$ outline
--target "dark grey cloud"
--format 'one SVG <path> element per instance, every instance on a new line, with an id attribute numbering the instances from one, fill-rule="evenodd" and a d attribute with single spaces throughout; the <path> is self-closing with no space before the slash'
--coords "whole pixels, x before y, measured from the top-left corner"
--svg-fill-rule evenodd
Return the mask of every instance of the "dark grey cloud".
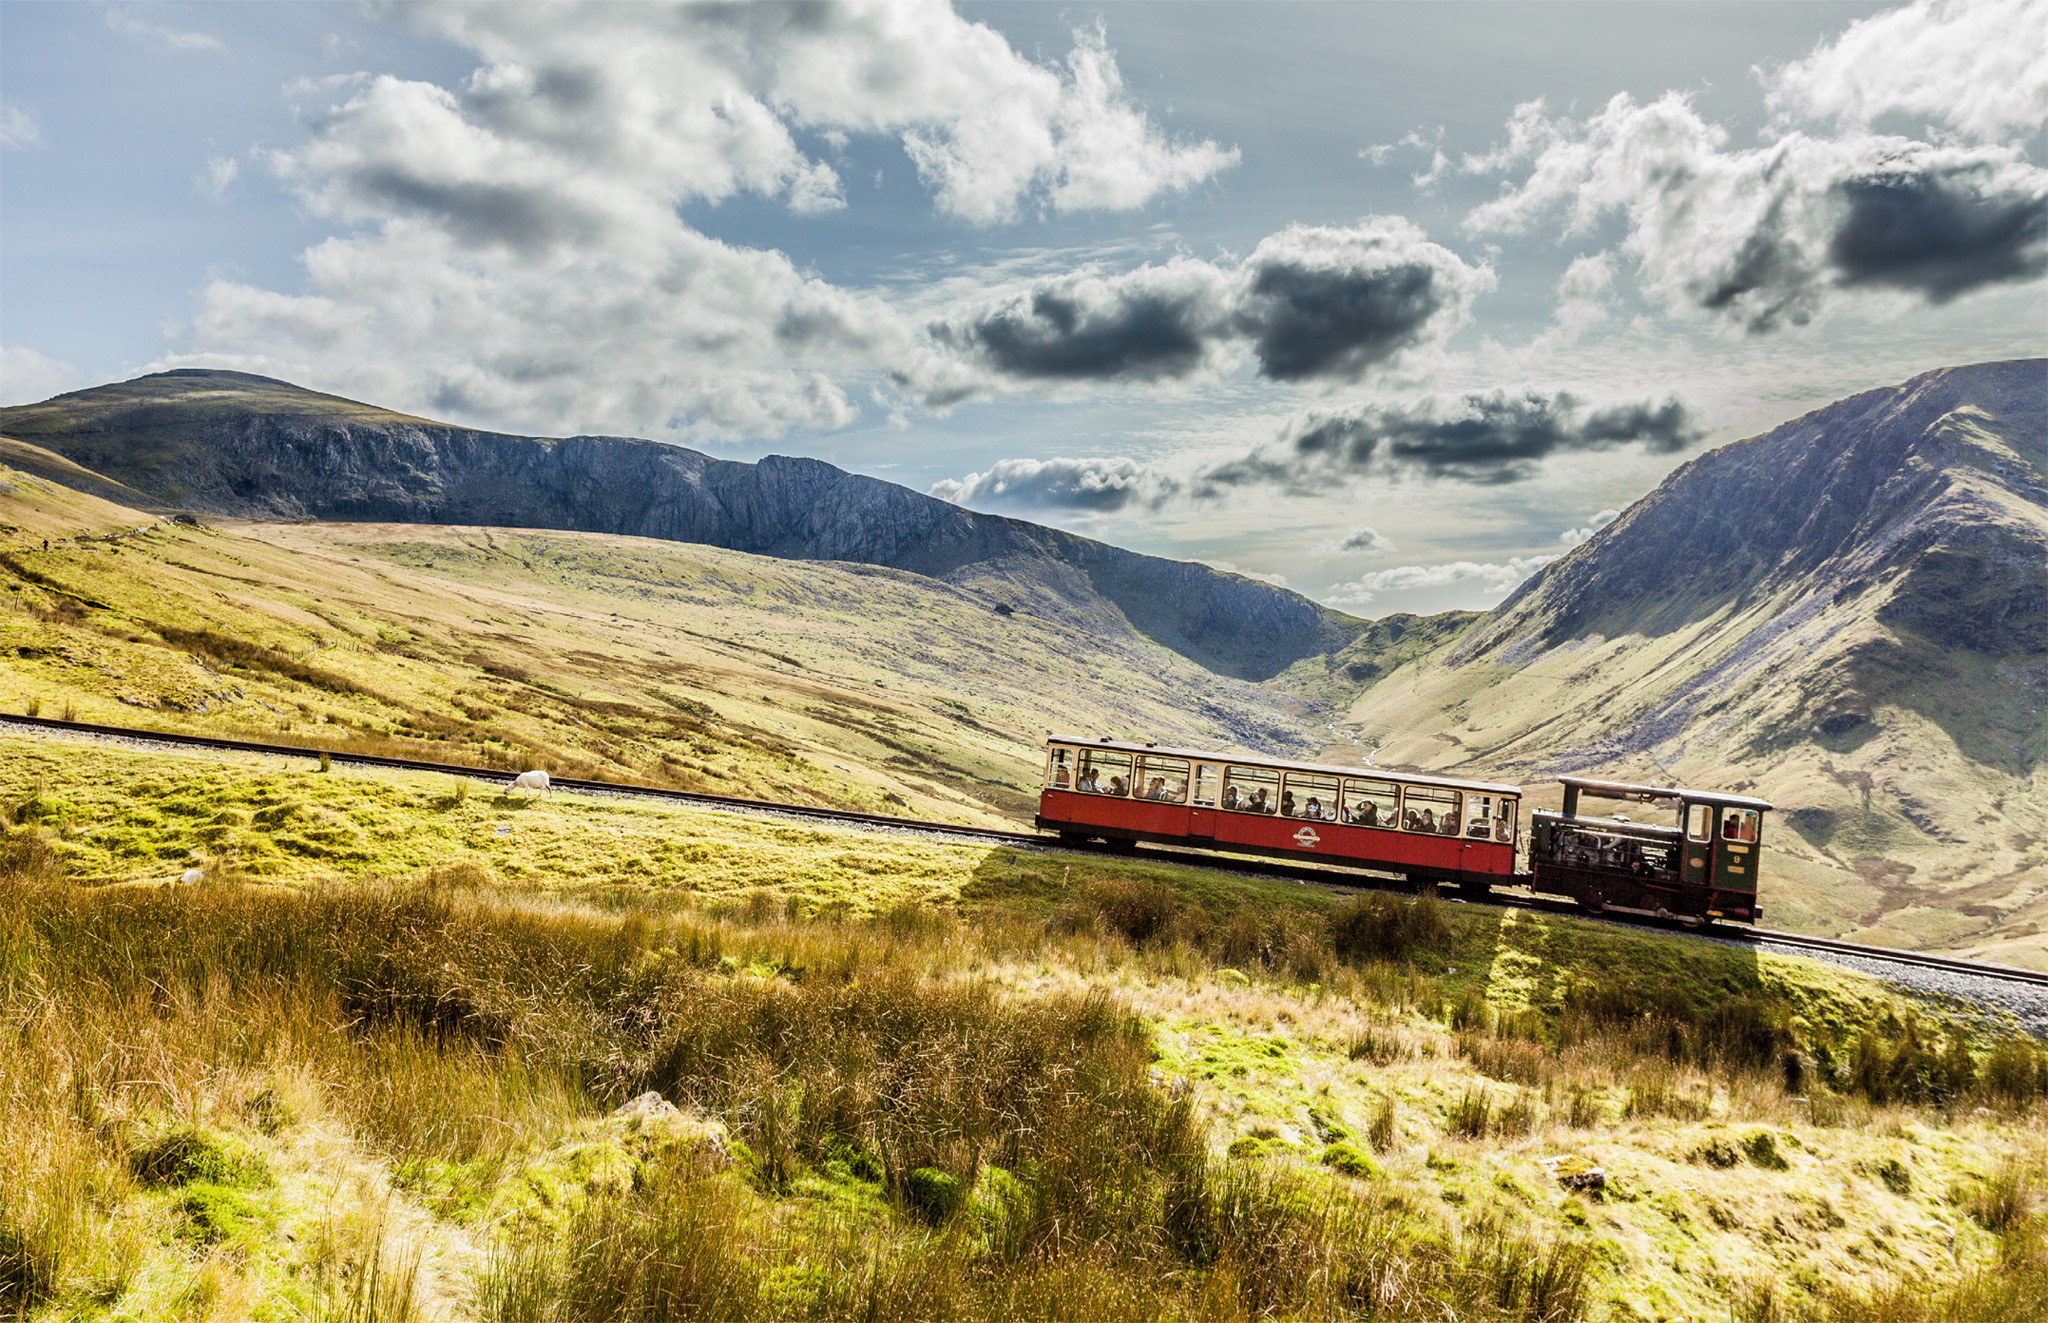
<path id="1" fill-rule="evenodd" d="M 1120 281 L 1068 279 L 1043 285 L 962 325 L 940 323 L 931 328 L 934 341 L 948 349 L 975 357 L 989 368 L 1007 377 L 1043 380 L 1151 380 L 1187 376 L 1201 367 L 1220 335 L 1220 283 L 1206 270 L 1148 268 Z"/>
<path id="2" fill-rule="evenodd" d="M 1469 394 L 1456 401 L 1364 406 L 1340 412 L 1311 414 L 1299 419 L 1274 441 L 1245 456 L 1202 471 L 1191 486 L 1196 497 L 1213 498 L 1237 488 L 1267 485 L 1305 493 L 1325 487 L 1331 480 L 1377 473 L 1401 473 L 1487 484 L 1510 482 L 1529 476 L 1538 460 L 1559 452 L 1601 450 L 1631 443 L 1664 454 L 1697 442 L 1704 433 L 1681 400 L 1633 402 L 1588 409 L 1568 393 Z"/>
<path id="3" fill-rule="evenodd" d="M 1450 302 L 1436 266 L 1418 261 L 1371 269 L 1331 269 L 1284 261 L 1269 261 L 1252 268 L 1238 322 L 1252 339 L 1263 376 L 1286 381 L 1331 376 L 1355 378 L 1371 367 L 1425 340 L 1430 324 Z"/>
<path id="4" fill-rule="evenodd" d="M 898 381 L 928 403 L 940 406 L 1016 383 L 1180 380 L 1217 367 L 1236 346 L 1248 349 L 1261 374 L 1272 381 L 1355 380 L 1411 350 L 1440 342 L 1468 318 L 1472 301 L 1495 280 L 1490 268 L 1469 265 L 1401 218 L 1369 217 L 1352 228 L 1295 227 L 1268 237 L 1234 270 L 1187 258 L 1114 276 L 1064 276 L 1039 282 L 1021 294 L 932 323 L 926 333 L 948 369 L 902 374 Z"/>
<path id="5" fill-rule="evenodd" d="M 1938 304 L 1981 286 L 2039 277 L 2048 267 L 2048 189 L 2016 187 L 1980 161 L 1943 166 L 1876 170 L 1839 180 L 1832 190 L 1842 205 L 1842 217 L 1829 242 L 1828 253 L 1839 283 L 1883 285 L 1915 292 Z"/>

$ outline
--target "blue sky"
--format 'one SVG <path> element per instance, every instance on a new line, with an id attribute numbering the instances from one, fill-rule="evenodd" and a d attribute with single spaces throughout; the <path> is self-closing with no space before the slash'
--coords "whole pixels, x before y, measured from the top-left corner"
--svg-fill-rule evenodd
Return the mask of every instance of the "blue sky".
<path id="1" fill-rule="evenodd" d="M 1270 578 L 1358 614 L 1487 606 L 1702 450 L 1931 367 L 2042 352 L 2048 248 L 2048 1 L 1870 4 L 911 4 L 709 9 L 655 5 L 98 4 L 0 4 L 0 397 L 10 404 L 179 364 L 235 367 L 449 421 L 538 435 L 608 432 L 673 440 L 736 459 L 803 453 L 986 509 Z"/>

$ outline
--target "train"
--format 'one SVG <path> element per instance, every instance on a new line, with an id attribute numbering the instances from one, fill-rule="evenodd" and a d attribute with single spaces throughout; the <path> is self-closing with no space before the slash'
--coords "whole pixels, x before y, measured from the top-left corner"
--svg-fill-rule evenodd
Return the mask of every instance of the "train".
<path id="1" fill-rule="evenodd" d="M 1499 885 L 1572 899 L 1589 912 L 1631 912 L 1699 926 L 1721 921 L 1755 924 L 1764 817 L 1773 806 L 1760 798 L 1695 789 L 1562 775 L 1562 811 L 1535 810 L 1522 819 L 1523 788 L 1510 784 L 1197 750 L 1101 737 L 1054 735 L 1047 739 L 1037 826 L 1074 845 L 1100 841 L 1112 849 L 1131 849 L 1141 842 L 1325 863 L 1396 875 L 1415 884 L 1454 888 L 1464 895 L 1481 895 Z M 1601 815 L 1595 803 L 1675 809 L 1670 825 L 1635 820 L 1621 808 Z"/>

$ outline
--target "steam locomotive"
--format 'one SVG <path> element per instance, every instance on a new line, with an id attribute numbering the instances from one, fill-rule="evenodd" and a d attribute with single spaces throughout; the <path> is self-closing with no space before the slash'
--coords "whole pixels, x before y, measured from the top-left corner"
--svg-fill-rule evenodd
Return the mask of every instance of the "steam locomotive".
<path id="1" fill-rule="evenodd" d="M 1506 784 L 1208 752 L 1109 739 L 1056 735 L 1048 740 L 1037 825 L 1073 843 L 1100 840 L 1117 849 L 1142 841 L 1290 859 L 1310 859 L 1404 876 L 1412 882 L 1449 886 L 1471 895 L 1509 884 L 1573 899 L 1592 913 L 1613 909 L 1675 918 L 1691 924 L 1761 918 L 1756 896 L 1763 816 L 1773 806 L 1760 799 L 1680 787 L 1663 787 L 1566 776 L 1561 812 L 1534 811 L 1526 831 L 1520 826 L 1522 788 Z M 1592 801 L 1676 808 L 1673 826 L 1637 821 L 1619 810 L 1602 817 L 1589 810 Z"/>

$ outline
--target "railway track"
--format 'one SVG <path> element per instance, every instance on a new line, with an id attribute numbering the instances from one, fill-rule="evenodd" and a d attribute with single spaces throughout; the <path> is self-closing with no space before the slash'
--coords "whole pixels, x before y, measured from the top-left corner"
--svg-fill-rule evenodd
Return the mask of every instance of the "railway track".
<path id="1" fill-rule="evenodd" d="M 1036 849 L 1094 852 L 1036 832 L 1021 832 L 601 780 L 551 777 L 552 787 L 575 792 L 632 795 L 725 810 L 927 833 Z M 2048 988 L 2048 974 L 1986 963 L 1764 929 L 1716 927 L 1706 932 L 1652 916 L 1624 916 L 1609 910 L 1600 919 L 1760 947 L 1845 956 Z M 499 770 L 309 747 L 148 730 L 0 713 L 0 728 L 12 726 L 167 745 L 304 759 L 326 756 L 333 762 L 495 780 L 507 774 Z M 1249 875 L 1282 878 L 1344 891 L 1366 889 L 1414 893 L 1418 888 L 1398 877 L 1347 868 L 1313 867 L 1152 846 L 1136 855 L 1147 860 Z M 1494 891 L 1483 903 L 1531 911 L 1588 917 L 1574 902 Z"/>

